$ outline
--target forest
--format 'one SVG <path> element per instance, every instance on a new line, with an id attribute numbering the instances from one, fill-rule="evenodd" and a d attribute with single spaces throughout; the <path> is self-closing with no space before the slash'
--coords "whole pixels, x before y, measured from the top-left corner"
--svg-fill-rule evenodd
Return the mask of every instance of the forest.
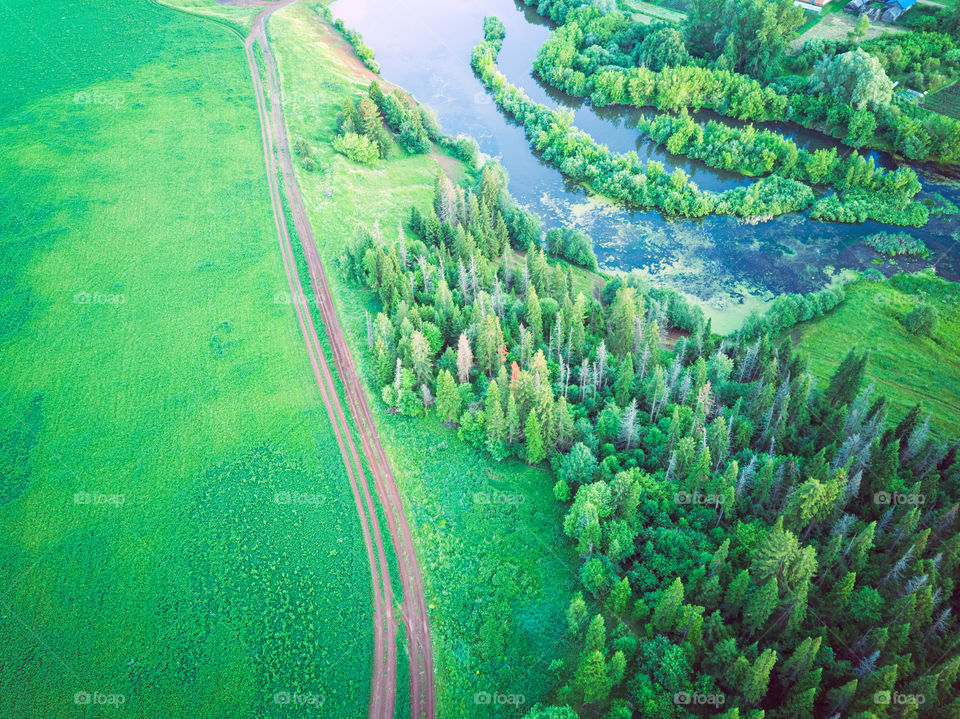
<path id="1" fill-rule="evenodd" d="M 960 707 L 954 689 L 960 667 L 953 613 L 958 565 L 958 443 L 936 429 L 918 405 L 899 423 L 889 424 L 883 391 L 863 381 L 870 353 L 854 346 L 826 384 L 816 383 L 805 358 L 779 330 L 800 318 L 830 311 L 842 298 L 842 289 L 781 300 L 760 325 L 725 338 L 713 333 L 703 313 L 674 292 L 652 287 L 638 274 L 620 275 L 583 292 L 581 271 L 550 259 L 538 243 L 539 221 L 511 201 L 500 166 L 488 161 L 467 186 L 455 186 L 439 172 L 432 206 L 410 208 L 409 220 L 396 228 L 367 227 L 348 244 L 339 261 L 342 276 L 375 292 L 382 309 L 367 317 L 367 343 L 382 402 L 389 410 L 415 419 L 433 413 L 463 440 L 495 459 L 551 468 L 554 498 L 566 508 L 562 530 L 581 558 L 580 590 L 568 599 L 567 628 L 578 657 L 559 672 L 553 705 L 530 707 L 528 717 L 576 717 L 571 706 L 600 717 L 678 717 L 707 712 L 722 717 L 879 716 L 954 716 Z"/>

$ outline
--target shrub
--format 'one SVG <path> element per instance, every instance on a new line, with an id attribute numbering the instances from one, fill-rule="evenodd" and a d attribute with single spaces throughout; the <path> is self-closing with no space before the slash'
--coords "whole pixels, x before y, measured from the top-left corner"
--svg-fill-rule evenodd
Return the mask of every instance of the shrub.
<path id="1" fill-rule="evenodd" d="M 936 332 L 939 320 L 938 313 L 935 307 L 927 304 L 921 304 L 906 315 L 903 319 L 903 323 L 908 332 L 915 335 L 933 337 Z"/>
<path id="2" fill-rule="evenodd" d="M 332 142 L 333 148 L 350 159 L 358 163 L 372 165 L 379 159 L 379 150 L 376 144 L 367 137 L 349 132 L 342 135 L 336 136 Z"/>

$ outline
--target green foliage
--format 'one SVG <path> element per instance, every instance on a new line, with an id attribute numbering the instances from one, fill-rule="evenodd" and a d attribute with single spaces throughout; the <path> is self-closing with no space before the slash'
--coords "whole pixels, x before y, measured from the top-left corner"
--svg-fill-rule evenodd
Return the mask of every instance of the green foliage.
<path id="1" fill-rule="evenodd" d="M 380 157 L 377 145 L 366 136 L 350 132 L 335 136 L 332 142 L 333 148 L 353 161 L 370 165 L 375 163 Z"/>
<path id="2" fill-rule="evenodd" d="M 891 82 L 879 61 L 873 56 L 859 48 L 830 58 L 825 58 L 817 64 L 810 80 L 810 86 L 813 91 L 831 94 L 858 109 L 865 108 L 876 109 L 887 105 L 891 102 L 893 89 Z"/>
<path id="3" fill-rule="evenodd" d="M 881 232 L 863 238 L 863 243 L 881 253 L 891 257 L 902 256 L 912 256 L 924 258 L 928 257 L 930 253 L 924 242 L 920 239 L 905 233 L 891 233 Z"/>
<path id="4" fill-rule="evenodd" d="M 489 43 L 499 52 L 506 34 L 505 26 L 500 19 L 494 16 L 488 16 L 484 18 L 483 24 L 485 41 Z"/>
<path id="5" fill-rule="evenodd" d="M 583 231 L 570 228 L 552 228 L 546 232 L 545 243 L 546 250 L 549 255 L 565 260 L 589 270 L 597 270 L 597 261 L 594 251 L 592 239 Z"/>
<path id="6" fill-rule="evenodd" d="M 380 74 L 380 69 L 379 65 L 374 58 L 374 53 L 372 49 L 364 43 L 361 34 L 355 30 L 346 27 L 344 23 L 341 19 L 335 19 L 332 24 L 353 47 L 357 55 L 367 68 L 376 74 Z"/>
<path id="7" fill-rule="evenodd" d="M 912 334 L 930 337 L 934 337 L 936 333 L 939 321 L 939 317 L 935 307 L 928 304 L 920 304 L 904 316 L 903 322 L 905 327 Z"/>

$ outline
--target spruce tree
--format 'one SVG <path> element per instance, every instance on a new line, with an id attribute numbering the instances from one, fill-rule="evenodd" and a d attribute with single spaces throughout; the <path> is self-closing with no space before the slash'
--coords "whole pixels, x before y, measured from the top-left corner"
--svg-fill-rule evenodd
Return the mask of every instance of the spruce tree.
<path id="1" fill-rule="evenodd" d="M 442 422 L 455 422 L 459 419 L 462 400 L 454 378 L 448 370 L 444 369 L 439 373 L 437 384 L 437 413 Z"/>
<path id="2" fill-rule="evenodd" d="M 582 592 L 577 592 L 571 600 L 567 613 L 568 626 L 571 633 L 575 635 L 579 634 L 582 630 L 587 617 L 587 609 Z"/>
<path id="3" fill-rule="evenodd" d="M 589 653 L 595 651 L 605 652 L 606 636 L 606 632 L 604 620 L 602 614 L 597 614 L 592 619 L 587 629 L 585 641 L 585 651 Z"/>
<path id="4" fill-rule="evenodd" d="M 634 370 L 632 354 L 628 351 L 620 367 L 618 376 L 614 386 L 615 392 L 616 400 L 621 406 L 625 406 L 632 395 L 634 379 Z"/>
<path id="5" fill-rule="evenodd" d="M 501 403 L 499 390 L 496 380 L 491 380 L 486 396 L 485 410 L 486 420 L 486 445 L 489 452 L 497 461 L 501 461 L 506 455 L 506 424 Z"/>
<path id="6" fill-rule="evenodd" d="M 776 610 L 778 603 L 778 583 L 776 577 L 772 577 L 763 587 L 753 593 L 748 597 L 744 611 L 744 625 L 752 635 L 765 624 L 772 613 Z"/>
<path id="7" fill-rule="evenodd" d="M 537 417 L 536 410 L 532 409 L 529 414 L 525 426 L 526 461 L 530 465 L 536 465 L 545 459 L 546 453 L 541 425 Z"/>
<path id="8" fill-rule="evenodd" d="M 652 621 L 656 630 L 664 634 L 672 630 L 678 618 L 684 595 L 684 585 L 678 576 L 671 585 L 664 593 L 658 602 L 655 608 Z"/>

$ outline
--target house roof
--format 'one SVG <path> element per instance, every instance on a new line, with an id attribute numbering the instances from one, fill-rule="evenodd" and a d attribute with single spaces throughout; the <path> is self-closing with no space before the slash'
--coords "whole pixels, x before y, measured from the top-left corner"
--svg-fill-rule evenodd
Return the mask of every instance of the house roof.
<path id="1" fill-rule="evenodd" d="M 893 4 L 898 5 L 905 10 L 911 7 L 917 0 L 892 0 L 892 2 L 887 4 L 888 6 Z"/>

